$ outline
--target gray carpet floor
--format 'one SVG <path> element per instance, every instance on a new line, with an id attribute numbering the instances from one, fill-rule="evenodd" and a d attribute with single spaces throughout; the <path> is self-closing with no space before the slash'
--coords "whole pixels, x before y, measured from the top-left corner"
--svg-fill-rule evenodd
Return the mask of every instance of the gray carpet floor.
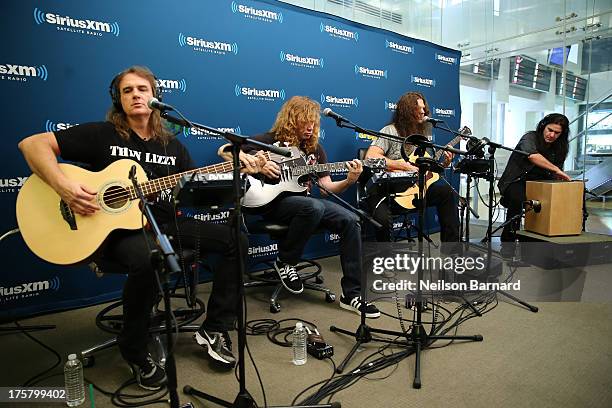
<path id="1" fill-rule="evenodd" d="M 534 313 L 499 296 L 499 305 L 483 316 L 468 320 L 458 328 L 457 334 L 482 334 L 483 342 L 456 342 L 445 347 L 425 350 L 422 354 L 422 389 L 412 389 L 415 361 L 414 355 L 408 356 L 397 364 L 363 378 L 348 388 L 336 393 L 331 399 L 349 407 L 612 407 L 612 305 L 610 265 L 593 267 L 582 282 L 583 294 L 581 301 L 564 301 L 536 302 L 540 312 Z M 247 388 L 261 407 L 265 404 L 254 367 L 255 363 L 263 382 L 268 405 L 288 405 L 300 391 L 331 376 L 334 368 L 329 360 L 320 361 L 311 357 L 305 366 L 294 366 L 291 361 L 291 349 L 272 344 L 265 335 L 247 337 L 252 358 L 246 364 Z M 354 344 L 352 337 L 330 332 L 329 326 L 334 325 L 354 331 L 359 325 L 359 316 L 341 309 L 337 303 L 326 303 L 321 293 L 307 292 L 298 296 L 285 294 L 279 298 L 283 308 L 279 314 L 270 314 L 267 300 L 271 288 L 249 289 L 247 297 L 248 319 L 303 319 L 315 323 L 327 342 L 335 347 L 334 361 L 338 364 Z M 94 325 L 95 316 L 104 304 L 25 320 L 22 324 L 56 324 L 56 329 L 32 334 L 59 352 L 62 357 L 112 337 Z M 177 341 L 176 354 L 179 390 L 187 384 L 224 399 L 233 400 L 239 390 L 234 372 L 221 371 L 206 359 L 204 351 L 195 344 L 189 333 L 180 333 Z M 54 363 L 54 356 L 22 334 L 0 335 L 1 386 L 17 386 Z M 85 377 L 102 389 L 112 391 L 131 376 L 115 347 L 97 354 L 94 367 L 85 369 Z M 322 259 L 326 285 L 339 294 L 339 258 Z M 367 356 L 380 350 L 382 343 L 372 342 L 362 346 L 351 361 L 348 371 L 352 371 Z M 374 328 L 401 330 L 397 319 L 384 316 L 367 322 Z M 218 405 L 179 393 L 181 402 L 192 401 L 195 407 L 213 407 Z M 95 407 L 112 407 L 109 397 L 95 390 Z M 44 381 L 39 385 L 56 386 L 64 384 L 60 367 L 54 371 L 59 374 Z M 378 304 L 384 312 L 397 316 L 395 303 L 382 302 Z M 205 300 L 211 284 L 202 284 L 199 295 Z M 20 403 L 18 407 L 62 406 Z M 403 308 L 403 317 L 412 318 L 412 311 Z M 459 303 L 449 302 L 442 305 L 452 310 Z M 431 311 L 423 315 L 425 320 L 431 319 Z M 92 406 L 88 396 L 84 406 Z M 233 332 L 234 349 L 238 338 Z M 136 387 L 127 389 L 139 394 Z M 436 347 L 445 344 L 437 341 Z"/>

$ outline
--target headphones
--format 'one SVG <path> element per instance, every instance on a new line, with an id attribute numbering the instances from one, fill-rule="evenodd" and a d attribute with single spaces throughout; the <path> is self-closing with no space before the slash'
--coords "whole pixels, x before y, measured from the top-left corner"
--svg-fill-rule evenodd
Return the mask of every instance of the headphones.
<path id="1" fill-rule="evenodd" d="M 109 92 L 113 105 L 118 112 L 123 112 L 120 96 L 119 83 L 120 82 L 119 78 L 124 72 L 115 75 L 109 86 Z M 153 89 L 153 97 L 157 99 L 161 102 L 162 99 L 161 90 L 158 84 L 158 81 L 156 77 L 154 77 L 155 82 L 155 86 Z"/>

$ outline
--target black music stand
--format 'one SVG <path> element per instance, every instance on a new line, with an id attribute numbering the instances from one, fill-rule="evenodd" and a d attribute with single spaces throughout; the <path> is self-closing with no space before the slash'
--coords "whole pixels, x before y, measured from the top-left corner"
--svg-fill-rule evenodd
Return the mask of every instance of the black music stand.
<path id="1" fill-rule="evenodd" d="M 168 276 L 167 269 L 171 273 L 177 273 L 182 271 L 175 253 L 166 234 L 162 233 L 151 210 L 150 205 L 146 199 L 138 183 L 136 175 L 136 166 L 133 165 L 129 174 L 129 178 L 132 182 L 134 191 L 136 195 L 140 200 L 142 206 L 142 210 L 150 226 L 160 250 L 153 249 L 151 252 L 151 262 L 157 276 L 157 281 L 162 284 L 162 293 L 164 302 L 165 314 L 165 328 L 167 343 L 167 357 L 165 367 L 168 381 L 167 386 L 170 397 L 170 404 L 172 408 L 179 408 L 179 400 L 177 390 L 176 366 L 174 357 L 173 346 L 173 337 L 171 309 Z"/>
<path id="2" fill-rule="evenodd" d="M 254 408 L 258 406 L 246 388 L 245 356 L 246 334 L 245 318 L 243 305 L 245 301 L 243 278 L 246 268 L 244 261 L 244 256 L 241 245 L 238 245 L 239 266 L 236 277 L 239 290 L 237 310 L 238 330 L 238 371 L 239 391 L 234 401 L 230 402 L 200 391 L 189 385 L 183 386 L 183 392 L 188 395 L 193 395 L 205 399 L 221 406 L 239 408 Z M 195 127 L 223 137 L 231 143 L 233 165 L 234 215 L 232 225 L 235 243 L 240 243 L 241 207 L 241 195 L 240 172 L 241 166 L 239 156 L 242 145 L 248 143 L 253 144 L 265 151 L 271 151 L 282 156 L 290 157 L 291 153 L 288 149 L 266 144 L 235 133 L 226 132 L 190 121 L 185 118 L 178 112 L 182 119 L 173 117 L 164 112 L 161 116 L 171 122 L 186 127 Z M 338 403 L 320 405 L 294 406 L 303 408 L 318 407 L 324 408 L 339 407 Z M 278 406 L 274 408 L 284 408 Z"/>

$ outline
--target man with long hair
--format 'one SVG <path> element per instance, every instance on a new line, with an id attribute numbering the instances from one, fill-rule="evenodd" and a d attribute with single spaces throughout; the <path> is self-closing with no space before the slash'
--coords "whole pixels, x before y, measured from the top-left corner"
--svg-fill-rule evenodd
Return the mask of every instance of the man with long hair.
<path id="1" fill-rule="evenodd" d="M 73 211 L 86 217 L 95 217 L 100 208 L 97 202 L 97 193 L 88 184 L 69 179 L 58 165 L 57 157 L 87 165 L 90 171 L 101 171 L 116 160 L 127 158 L 137 161 L 144 168 L 149 180 L 194 169 L 195 165 L 187 150 L 165 127 L 158 111 L 152 111 L 147 104 L 152 97 L 159 97 L 154 75 L 146 67 L 134 66 L 123 71 L 114 78 L 110 86 L 112 105 L 105 122 L 94 122 L 79 125 L 63 130 L 38 134 L 25 138 L 18 145 L 32 171 L 50 185 Z M 203 251 L 223 254 L 225 268 L 215 268 L 212 292 L 209 299 L 206 319 L 194 337 L 198 344 L 207 349 L 209 357 L 227 367 L 233 367 L 235 363 L 228 332 L 233 329 L 238 305 L 236 279 L 238 267 L 238 245 L 242 246 L 244 255 L 249 241 L 242 235 L 240 243 L 235 242 L 229 226 L 205 223 L 196 219 L 178 217 L 171 201 L 160 198 L 154 204 L 152 210 L 163 232 L 175 238 L 182 248 L 198 248 Z M 123 328 L 118 337 L 118 345 L 123 358 L 129 363 L 139 385 L 146 389 L 159 389 L 166 383 L 165 369 L 147 353 L 148 334 L 151 311 L 158 298 L 158 286 L 148 247 L 155 247 L 152 233 L 139 230 L 115 230 L 108 237 L 103 248 L 102 258 L 123 266 L 128 275 L 123 292 Z M 246 154 L 242 159 L 248 172 L 255 173 L 262 163 Z"/>
<path id="2" fill-rule="evenodd" d="M 367 317 L 375 318 L 381 315 L 376 306 L 362 300 L 360 296 L 361 282 L 361 226 L 357 216 L 345 208 L 330 200 L 311 197 L 309 193 L 305 195 L 293 194 L 282 194 L 257 212 L 265 219 L 288 224 L 288 233 L 279 243 L 279 254 L 274 266 L 285 288 L 293 293 L 300 293 L 304 289 L 295 267 L 300 260 L 307 241 L 319 226 L 340 235 L 340 257 L 343 276 L 341 280 L 342 292 L 340 299 L 340 307 L 358 313 L 364 308 Z M 278 145 L 298 147 L 304 155 L 307 164 L 327 164 L 327 156 L 323 147 L 319 144 L 320 106 L 316 101 L 304 96 L 293 96 L 282 106 L 270 131 L 254 138 L 266 143 L 274 143 Z M 329 172 L 322 172 L 317 174 L 319 184 L 331 192 L 340 193 L 356 182 L 362 171 L 362 165 L 358 160 L 347 161 L 348 174 L 345 180 L 332 181 Z M 272 161 L 267 161 L 260 172 L 270 179 L 278 179 L 281 173 L 278 165 Z"/>
<path id="3" fill-rule="evenodd" d="M 398 101 L 391 123 L 382 128 L 381 132 L 405 138 L 414 134 L 431 136 L 431 126 L 424 120 L 430 113 L 428 105 L 424 96 L 417 92 L 409 92 L 402 95 Z M 441 180 L 430 185 L 426 192 L 426 205 L 431 206 L 436 206 L 441 229 L 441 242 L 446 243 L 454 243 L 459 241 L 459 226 L 457 202 L 451 187 L 445 182 Z M 373 141 L 366 154 L 366 158 L 385 158 L 388 172 L 400 171 L 418 172 L 418 167 L 402 158 L 401 151 L 403 144 L 383 138 Z M 383 194 L 371 194 L 367 199 L 373 217 L 384 226 L 376 232 L 377 241 L 390 241 L 392 228 L 392 211 L 397 213 L 406 211 L 395 203 L 388 203 L 387 197 Z M 443 166 L 448 167 L 453 157 L 449 152 L 445 152 Z M 458 247 L 454 245 L 444 245 L 442 249 L 447 250 Z M 406 153 L 411 154 L 414 150 L 414 146 Z"/>
<path id="4" fill-rule="evenodd" d="M 568 181 L 572 178 L 562 171 L 563 165 L 568 153 L 569 120 L 564 114 L 552 113 L 544 117 L 538 124 L 535 131 L 530 131 L 522 136 L 515 149 L 530 153 L 526 156 L 513 152 L 510 157 L 506 167 L 498 183 L 498 187 L 502 197 L 501 202 L 507 209 L 506 220 L 515 219 L 504 227 L 501 237 L 501 241 L 515 241 L 515 233 L 520 227 L 520 217 L 513 218 L 521 214 L 523 203 L 526 199 L 526 180 L 543 180 L 558 179 Z"/>

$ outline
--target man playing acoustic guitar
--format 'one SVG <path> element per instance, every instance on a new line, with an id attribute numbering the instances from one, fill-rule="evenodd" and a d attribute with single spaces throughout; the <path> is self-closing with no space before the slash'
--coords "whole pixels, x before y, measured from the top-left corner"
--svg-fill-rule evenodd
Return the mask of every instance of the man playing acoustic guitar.
<path id="1" fill-rule="evenodd" d="M 429 127 L 425 120 L 429 113 L 429 108 L 423 95 L 416 92 L 408 92 L 401 96 L 398 102 L 390 124 L 384 127 L 380 132 L 405 137 L 415 134 L 426 135 L 431 134 Z M 444 182 L 435 182 L 427 188 L 425 197 L 427 206 L 436 206 L 438 213 L 441 230 L 441 242 L 459 242 L 459 222 L 456 198 L 449 185 Z M 414 207 L 412 203 L 412 195 L 403 197 L 403 210 L 397 202 L 388 203 L 384 195 L 372 194 L 367 198 L 371 213 L 376 220 L 384 226 L 376 232 L 377 241 L 382 242 L 390 241 L 392 226 L 391 205 L 401 212 Z M 377 139 L 373 141 L 366 154 L 366 158 L 385 158 L 388 171 L 405 171 L 418 172 L 418 167 L 404 160 L 401 155 L 402 144 L 382 138 Z M 443 167 L 448 167 L 452 160 L 452 153 L 444 152 Z M 417 188 L 414 193 L 419 193 Z M 448 249 L 449 245 L 442 248 Z"/>
<path id="2" fill-rule="evenodd" d="M 138 163 L 150 179 L 159 179 L 194 169 L 194 164 L 187 150 L 165 127 L 158 111 L 152 111 L 148 106 L 148 101 L 159 95 L 154 75 L 145 67 L 134 66 L 123 71 L 112 80 L 109 88 L 113 103 L 104 122 L 86 123 L 63 130 L 33 135 L 21 141 L 19 147 L 33 172 L 56 192 L 59 197 L 68 207 L 67 212 L 74 214 L 75 224 L 82 227 L 94 219 L 112 211 L 107 200 L 112 193 L 99 194 L 102 186 L 69 178 L 58 163 L 57 155 L 63 159 L 84 164 L 93 172 L 100 172 L 117 161 L 128 158 Z M 207 223 L 191 218 L 177 218 L 175 209 L 169 199 L 170 193 L 154 202 L 153 213 L 163 232 L 171 236 L 184 248 L 199 248 L 201 252 L 215 252 L 223 255 L 223 267 L 215 268 L 212 291 L 208 303 L 206 319 L 194 337 L 198 344 L 206 349 L 209 357 L 227 367 L 233 367 L 235 363 L 228 331 L 233 330 L 238 304 L 238 288 L 236 284 L 238 265 L 238 245 L 242 245 L 245 256 L 248 242 L 245 236 L 241 236 L 241 243 L 235 243 L 229 225 Z M 134 228 L 113 230 L 105 241 L 102 257 L 123 266 L 128 273 L 123 292 L 123 328 L 118 338 L 119 348 L 124 359 L 130 364 L 139 385 L 146 389 L 159 389 L 167 382 L 164 368 L 153 360 L 147 349 L 150 314 L 157 299 L 158 287 L 148 247 L 156 247 L 151 234 Z M 256 173 L 264 162 L 252 156 L 241 154 L 241 159 L 248 173 Z M 121 178 L 128 179 L 129 165 Z M 137 221 L 140 226 L 140 213 L 137 209 Z M 73 242 L 75 249 L 80 242 Z M 164 190 L 174 186 L 167 184 Z"/>

